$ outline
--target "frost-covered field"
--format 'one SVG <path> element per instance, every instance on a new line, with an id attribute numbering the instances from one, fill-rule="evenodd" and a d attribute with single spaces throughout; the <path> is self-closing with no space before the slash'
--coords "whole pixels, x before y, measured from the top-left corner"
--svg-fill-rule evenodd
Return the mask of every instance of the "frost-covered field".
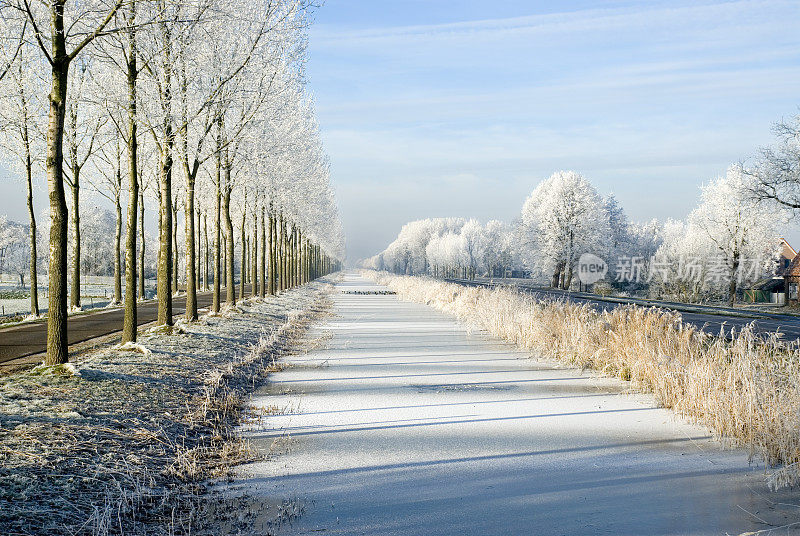
<path id="1" fill-rule="evenodd" d="M 25 287 L 20 287 L 18 277 L 12 274 L 1 274 L 0 279 L 0 316 L 11 316 L 28 315 L 30 311 L 30 287 L 27 278 Z M 113 277 L 107 276 L 82 276 L 81 283 L 82 310 L 105 307 L 109 304 L 114 293 Z M 46 276 L 40 275 L 38 284 L 39 292 L 39 305 L 42 312 L 47 310 L 47 289 L 48 281 Z M 147 293 L 155 288 L 155 280 L 146 280 L 145 284 Z"/>
<path id="2" fill-rule="evenodd" d="M 237 503 L 237 509 L 219 502 L 219 498 L 205 494 L 207 477 L 224 474 L 231 463 L 252 457 L 249 447 L 229 433 L 241 413 L 243 396 L 275 367 L 274 358 L 290 350 L 311 320 L 327 310 L 330 285 L 322 280 L 265 300 L 246 301 L 221 316 L 204 316 L 197 324 L 180 324 L 173 334 L 151 331 L 140 336 L 140 347 L 102 349 L 83 360 L 59 372 L 41 368 L 0 378 L 0 524 L 6 534 L 200 534 L 236 533 L 236 519 L 227 519 L 227 513 L 247 508 L 246 499 L 225 499 Z M 260 517 L 281 516 L 279 506 L 257 505 Z M 209 519 L 226 524 L 224 529 L 208 525 Z"/>

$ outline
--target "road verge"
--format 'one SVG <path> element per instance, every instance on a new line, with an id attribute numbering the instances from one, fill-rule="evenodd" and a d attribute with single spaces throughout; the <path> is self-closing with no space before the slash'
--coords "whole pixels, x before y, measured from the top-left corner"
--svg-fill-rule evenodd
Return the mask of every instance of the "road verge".
<path id="1" fill-rule="evenodd" d="M 234 434 L 249 392 L 276 367 L 276 359 L 293 348 L 310 323 L 329 308 L 330 283 L 318 281 L 265 300 L 247 300 L 215 317 L 206 315 L 198 323 L 180 324 L 169 335 L 153 331 L 141 337 L 138 345 L 100 350 L 75 366 L 52 368 L 41 367 L 0 379 L 0 522 L 5 534 L 218 534 L 234 530 L 242 509 L 224 503 L 247 498 L 223 498 L 209 492 L 213 480 L 225 477 L 232 465 L 252 459 L 256 452 Z M 276 507 L 275 518 L 283 515 Z"/>

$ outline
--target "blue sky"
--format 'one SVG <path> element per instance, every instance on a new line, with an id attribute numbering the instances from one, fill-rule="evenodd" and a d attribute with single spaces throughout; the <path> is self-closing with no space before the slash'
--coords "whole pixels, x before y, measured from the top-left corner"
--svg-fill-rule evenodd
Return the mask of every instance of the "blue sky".
<path id="1" fill-rule="evenodd" d="M 584 173 L 604 195 L 614 191 L 632 220 L 683 218 L 696 205 L 701 185 L 771 141 L 771 123 L 797 113 L 800 102 L 800 2 L 795 0 L 689 1 L 379 0 L 327 0 L 310 31 L 308 72 L 343 217 L 351 261 L 383 250 L 405 221 L 426 217 L 455 216 L 513 221 L 533 187 L 556 170 L 571 169 Z M 0 213 L 21 221 L 26 220 L 24 186 L 0 170 Z M 37 194 L 37 213 L 46 207 L 46 195 L 42 186 Z M 791 242 L 800 247 L 800 231 L 786 230 Z"/>
<path id="2" fill-rule="evenodd" d="M 730 163 L 751 157 L 759 146 L 771 142 L 771 123 L 797 113 L 800 102 L 800 1 L 545 2 L 506 0 L 483 1 L 461 0 L 329 0 L 318 12 L 310 35 L 308 71 L 345 224 L 350 258 L 360 258 L 381 251 L 407 220 L 437 216 L 459 216 L 511 220 L 517 216 L 525 198 L 538 182 L 559 169 L 573 169 L 586 175 L 603 194 L 614 192 L 633 220 L 684 218 L 697 202 L 700 184 L 723 172 Z"/>

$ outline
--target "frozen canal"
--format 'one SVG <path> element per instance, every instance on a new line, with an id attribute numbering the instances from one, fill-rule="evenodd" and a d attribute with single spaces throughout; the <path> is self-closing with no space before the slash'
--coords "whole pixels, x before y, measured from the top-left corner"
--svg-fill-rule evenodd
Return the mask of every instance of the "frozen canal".
<path id="1" fill-rule="evenodd" d="M 272 376 L 272 381 L 257 393 L 252 403 L 284 414 L 266 416 L 261 424 L 245 433 L 270 456 L 268 461 L 246 466 L 238 485 L 267 498 L 299 498 L 306 512 L 280 534 L 458 535 L 593 534 L 736 534 L 773 528 L 800 520 L 797 494 L 767 492 L 762 468 L 749 466 L 745 451 L 723 451 L 704 429 L 684 423 L 670 412 L 656 408 L 649 397 L 625 394 L 625 383 L 530 359 L 529 355 L 479 333 L 470 334 L 452 319 L 425 306 L 400 302 L 395 296 L 348 293 L 382 289 L 371 282 L 349 273 L 339 287 L 333 316 L 315 334 L 331 334 L 316 351 L 290 359 L 292 367 Z M 775 534 L 793 533 L 793 527 L 779 529 Z"/>

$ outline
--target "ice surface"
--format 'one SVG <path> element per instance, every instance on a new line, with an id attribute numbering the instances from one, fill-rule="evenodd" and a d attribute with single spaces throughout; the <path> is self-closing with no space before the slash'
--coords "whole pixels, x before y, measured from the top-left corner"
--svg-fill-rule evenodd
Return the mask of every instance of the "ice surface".
<path id="1" fill-rule="evenodd" d="M 392 295 L 338 294 L 335 305 L 337 315 L 317 329 L 332 334 L 324 348 L 290 358 L 291 367 L 279 373 L 253 397 L 253 405 L 284 410 L 242 430 L 270 457 L 267 461 L 243 467 L 237 486 L 267 497 L 302 499 L 305 515 L 281 533 L 482 535 L 509 534 L 734 534 L 800 522 L 798 493 L 772 494 L 765 489 L 763 468 L 748 465 L 747 452 L 724 449 L 702 428 L 683 422 L 671 412 L 656 407 L 652 397 L 627 393 L 627 383 L 538 360 L 482 333 L 470 333 L 449 317 L 419 304 L 402 303 Z M 382 288 L 351 273 L 340 284 L 340 290 L 377 290 Z"/>

